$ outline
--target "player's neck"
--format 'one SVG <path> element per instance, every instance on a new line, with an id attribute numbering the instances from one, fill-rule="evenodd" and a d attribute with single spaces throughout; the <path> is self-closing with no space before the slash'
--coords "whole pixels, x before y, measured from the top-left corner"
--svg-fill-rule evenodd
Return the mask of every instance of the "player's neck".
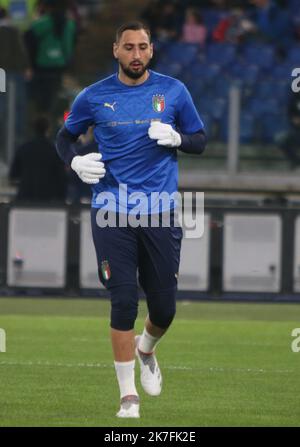
<path id="1" fill-rule="evenodd" d="M 141 77 L 137 79 L 133 79 L 129 77 L 120 69 L 119 70 L 118 77 L 121 82 L 125 84 L 130 86 L 139 85 L 143 83 L 148 79 L 149 75 L 149 71 L 147 69 L 145 72 Z"/>

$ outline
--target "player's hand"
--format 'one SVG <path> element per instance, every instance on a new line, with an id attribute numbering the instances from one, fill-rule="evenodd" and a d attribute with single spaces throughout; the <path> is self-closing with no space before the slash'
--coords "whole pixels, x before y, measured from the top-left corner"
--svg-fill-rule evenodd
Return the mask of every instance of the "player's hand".
<path id="1" fill-rule="evenodd" d="M 76 172 L 79 177 L 84 183 L 91 184 L 97 184 L 105 175 L 106 171 L 103 162 L 100 162 L 102 155 L 99 153 L 92 153 L 82 156 L 78 155 L 74 157 L 71 164 L 71 168 Z"/>
<path id="2" fill-rule="evenodd" d="M 173 129 L 171 125 L 155 121 L 150 123 L 151 124 L 148 130 L 148 134 L 151 139 L 156 139 L 158 145 L 169 147 L 179 147 L 182 143 L 180 134 Z"/>

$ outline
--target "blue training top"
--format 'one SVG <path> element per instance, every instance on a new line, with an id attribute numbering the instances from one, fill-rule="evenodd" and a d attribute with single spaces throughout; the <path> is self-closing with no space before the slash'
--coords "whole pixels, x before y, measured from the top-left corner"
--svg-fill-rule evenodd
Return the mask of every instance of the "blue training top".
<path id="1" fill-rule="evenodd" d="M 128 213 L 138 202 L 139 193 L 144 193 L 148 199 L 142 214 L 151 213 L 150 206 L 150 196 L 152 192 L 172 194 L 177 191 L 178 177 L 177 154 L 175 148 L 170 148 L 158 145 L 156 140 L 149 139 L 148 130 L 152 120 L 156 120 L 170 125 L 184 134 L 194 134 L 205 127 L 194 105 L 190 94 L 183 83 L 176 79 L 149 70 L 149 77 L 144 83 L 133 86 L 126 85 L 119 80 L 118 74 L 114 74 L 84 89 L 76 98 L 72 106 L 71 111 L 65 123 L 67 130 L 74 135 L 85 134 L 89 126 L 94 125 L 94 135 L 106 169 L 106 176 L 93 186 L 92 207 L 97 208 L 105 206 L 110 209 L 103 201 L 103 197 L 111 197 L 108 193 L 113 193 L 116 201 L 117 211 Z M 160 204 L 160 211 L 165 211 L 164 206 Z"/>

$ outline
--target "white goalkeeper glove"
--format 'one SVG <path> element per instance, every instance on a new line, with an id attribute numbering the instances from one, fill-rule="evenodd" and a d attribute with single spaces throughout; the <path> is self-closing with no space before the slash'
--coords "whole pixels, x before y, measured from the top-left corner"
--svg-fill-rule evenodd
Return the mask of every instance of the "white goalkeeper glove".
<path id="1" fill-rule="evenodd" d="M 148 130 L 148 134 L 151 139 L 156 139 L 158 145 L 169 147 L 179 147 L 182 142 L 180 134 L 173 129 L 171 125 L 162 123 L 161 122 L 153 121 L 150 126 Z"/>
<path id="2" fill-rule="evenodd" d="M 91 184 L 97 184 L 105 175 L 106 171 L 104 167 L 104 163 L 100 161 L 103 156 L 99 153 L 91 153 L 83 156 L 78 155 L 74 157 L 71 163 L 71 168 L 76 172 L 79 177 L 84 183 Z"/>

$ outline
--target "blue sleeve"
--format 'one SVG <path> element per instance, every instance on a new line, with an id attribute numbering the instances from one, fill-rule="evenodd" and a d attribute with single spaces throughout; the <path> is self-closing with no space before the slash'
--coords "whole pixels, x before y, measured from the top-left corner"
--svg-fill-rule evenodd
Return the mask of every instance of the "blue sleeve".
<path id="1" fill-rule="evenodd" d="M 204 125 L 197 111 L 190 94 L 186 87 L 183 84 L 183 87 L 177 101 L 176 116 L 176 124 L 180 131 L 184 134 L 190 134 L 195 133 L 203 129 Z"/>
<path id="2" fill-rule="evenodd" d="M 71 111 L 65 123 L 65 126 L 70 133 L 77 136 L 81 135 L 86 133 L 88 129 L 94 122 L 89 102 L 88 102 L 86 89 L 85 89 L 79 93 L 72 104 Z"/>

